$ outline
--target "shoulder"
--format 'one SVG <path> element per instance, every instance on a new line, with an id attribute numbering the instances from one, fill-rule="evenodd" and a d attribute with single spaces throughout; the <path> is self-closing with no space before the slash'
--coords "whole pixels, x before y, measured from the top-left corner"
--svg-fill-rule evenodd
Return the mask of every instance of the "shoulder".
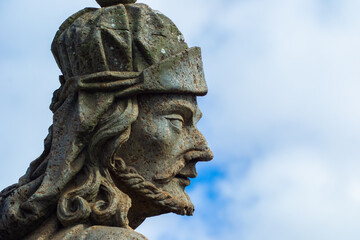
<path id="1" fill-rule="evenodd" d="M 105 239 L 110 240 L 148 240 L 147 238 L 140 234 L 132 230 L 124 228 L 116 227 L 99 226 L 95 225 L 96 226 L 87 227 L 83 225 L 78 225 L 73 227 L 66 229 L 60 232 L 53 237 L 52 240 L 101 240 Z"/>

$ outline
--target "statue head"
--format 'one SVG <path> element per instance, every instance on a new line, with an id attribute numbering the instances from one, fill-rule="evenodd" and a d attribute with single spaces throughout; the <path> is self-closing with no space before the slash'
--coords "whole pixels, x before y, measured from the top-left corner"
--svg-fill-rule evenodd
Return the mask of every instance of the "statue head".
<path id="1" fill-rule="evenodd" d="M 65 227 L 81 224 L 135 228 L 148 217 L 170 212 L 182 215 L 193 215 L 194 207 L 185 191 L 190 182 L 197 174 L 195 166 L 198 161 L 209 161 L 213 157 L 205 139 L 195 125 L 202 116 L 196 101 L 197 96 L 204 96 L 207 92 L 199 47 L 188 48 L 183 36 L 171 20 L 144 4 L 135 4 L 133 0 L 96 0 L 103 8 L 87 8 L 73 15 L 62 24 L 53 41 L 52 51 L 62 72 L 60 77 L 61 87 L 55 91 L 51 107 L 54 114 L 54 121 L 45 140 L 45 149 L 42 155 L 31 164 L 26 174 L 20 179 L 18 184 L 5 189 L 0 196 L 2 219 L 0 223 L 0 236 L 10 239 L 21 235 L 15 231 L 21 226 L 24 237 L 52 215 Z"/>

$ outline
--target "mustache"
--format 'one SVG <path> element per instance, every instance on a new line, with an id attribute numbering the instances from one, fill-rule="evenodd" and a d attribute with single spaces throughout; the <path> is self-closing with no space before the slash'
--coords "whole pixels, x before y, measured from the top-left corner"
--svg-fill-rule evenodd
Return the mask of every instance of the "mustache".
<path id="1" fill-rule="evenodd" d="M 182 169 L 186 166 L 186 162 L 184 157 L 179 157 L 181 158 L 177 160 L 176 163 L 171 166 L 168 170 L 153 177 L 153 181 L 164 184 L 170 182 Z"/>
<path id="2" fill-rule="evenodd" d="M 210 154 L 205 151 L 201 150 L 191 150 L 183 154 L 182 154 L 172 166 L 170 166 L 168 170 L 153 177 L 153 181 L 164 184 L 170 182 L 176 175 L 180 173 L 182 169 L 186 166 L 186 164 L 192 161 L 203 161 L 203 159 L 208 159 Z"/>

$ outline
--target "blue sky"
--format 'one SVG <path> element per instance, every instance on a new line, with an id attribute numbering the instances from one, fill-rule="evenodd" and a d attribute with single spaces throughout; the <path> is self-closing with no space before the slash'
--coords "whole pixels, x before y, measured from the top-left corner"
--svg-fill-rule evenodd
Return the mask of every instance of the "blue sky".
<path id="1" fill-rule="evenodd" d="M 152 240 L 186 239 L 209 240 L 216 239 L 267 240 L 336 240 L 341 239 L 356 240 L 360 239 L 360 174 L 359 148 L 360 142 L 360 67 L 360 2 L 356 0 L 204 0 L 142 0 L 153 8 L 159 10 L 172 19 L 183 33 L 190 46 L 201 46 L 209 90 L 209 94 L 199 100 L 204 116 L 199 125 L 215 154 L 213 162 L 198 164 L 199 176 L 188 190 L 196 206 L 195 217 L 168 215 L 148 219 L 138 230 Z M 57 77 L 60 73 L 50 53 L 50 44 L 57 29 L 68 16 L 84 7 L 97 6 L 94 0 L 70 1 L 18 0 L 6 1 L 0 0 L 0 107 L 2 111 L 0 120 L 1 150 L 0 188 L 5 187 L 15 182 L 26 170 L 29 163 L 41 153 L 43 140 L 51 123 L 51 114 L 48 108 L 53 92 L 59 85 Z"/>

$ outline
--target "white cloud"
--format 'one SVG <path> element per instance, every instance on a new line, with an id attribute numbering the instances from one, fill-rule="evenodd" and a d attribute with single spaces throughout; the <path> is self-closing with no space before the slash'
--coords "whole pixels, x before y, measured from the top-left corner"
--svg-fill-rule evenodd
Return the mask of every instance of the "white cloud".
<path id="1" fill-rule="evenodd" d="M 288 149 L 287 152 L 281 152 L 270 154 L 256 162 L 243 180 L 239 180 L 234 173 L 231 178 L 223 182 L 225 194 L 232 200 L 227 209 L 230 222 L 237 223 L 242 226 L 243 231 L 233 230 L 226 239 L 232 239 L 239 234 L 245 239 L 275 239 L 280 240 L 285 239 L 359 239 L 360 233 L 356 224 L 359 220 L 359 200 L 356 196 L 358 188 L 353 189 L 357 180 L 353 179 L 357 171 L 349 171 L 349 166 L 338 161 L 334 162 L 329 156 L 322 156 L 315 152 L 302 149 Z M 359 164 L 351 165 L 359 170 Z M 239 190 L 234 195 L 234 189 Z M 251 202 L 247 204 L 238 204 Z"/>

